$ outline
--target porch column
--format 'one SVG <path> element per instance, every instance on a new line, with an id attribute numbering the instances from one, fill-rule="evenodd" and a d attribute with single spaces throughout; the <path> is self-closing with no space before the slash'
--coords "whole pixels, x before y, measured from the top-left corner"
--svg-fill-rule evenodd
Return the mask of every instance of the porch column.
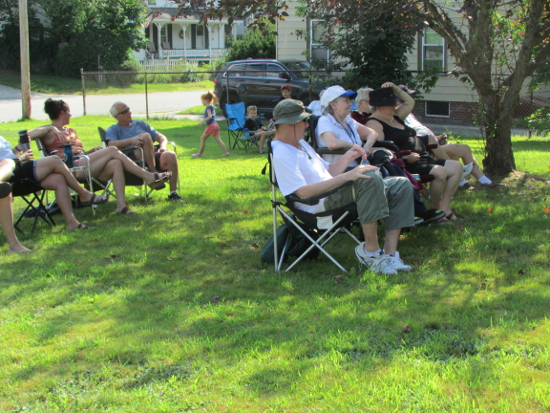
<path id="1" fill-rule="evenodd" d="M 208 36 L 209 54 L 209 62 L 211 65 L 212 61 L 211 44 L 212 42 L 210 38 L 214 25 L 210 24 L 207 24 L 208 30 Z"/>
<path id="2" fill-rule="evenodd" d="M 155 24 L 157 28 L 157 35 L 158 33 L 157 40 L 157 49 L 159 52 L 159 59 L 162 59 L 163 57 L 162 51 L 163 51 L 161 43 L 161 30 L 162 24 L 160 23 L 155 23 Z"/>
<path id="3" fill-rule="evenodd" d="M 187 24 L 180 24 L 182 28 L 183 36 L 183 52 L 184 50 L 183 56 L 184 60 L 187 60 L 186 51 L 186 32 Z"/>

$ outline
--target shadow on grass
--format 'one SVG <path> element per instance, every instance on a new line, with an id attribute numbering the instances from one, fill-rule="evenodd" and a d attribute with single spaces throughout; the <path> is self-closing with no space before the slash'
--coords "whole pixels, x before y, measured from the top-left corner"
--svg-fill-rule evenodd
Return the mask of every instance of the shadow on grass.
<path id="1" fill-rule="evenodd" d="M 353 269 L 337 283 L 332 276 L 340 274 L 326 258 L 299 265 L 296 272 L 273 275 L 272 266 L 259 262 L 259 248 L 271 233 L 269 183 L 261 175 L 239 174 L 208 181 L 184 194 L 187 203 L 180 206 L 164 202 L 165 191 L 155 195 L 141 216 L 117 217 L 105 207 L 93 221 L 89 211 L 77 211 L 78 216 L 95 222 L 98 230 L 87 233 L 66 233 L 61 227 L 53 230 L 55 237 L 45 237 L 49 229 L 37 231 L 37 251 L 23 272 L 19 260 L 3 261 L 2 272 L 13 275 L 2 282 L 2 304 L 7 308 L 22 303 L 27 312 L 12 315 L 24 332 L 27 328 L 32 350 L 54 352 L 49 361 L 39 360 L 10 374 L 14 381 L 30 380 L 50 369 L 89 366 L 97 377 L 102 363 L 117 371 L 132 369 L 123 380 L 124 388 L 133 389 L 172 379 L 190 381 L 199 366 L 215 366 L 226 371 L 240 371 L 242 362 L 252 366 L 243 369 L 237 383 L 258 395 L 287 394 L 305 373 L 322 365 L 358 366 L 362 369 L 377 369 L 407 354 L 444 364 L 468 359 L 470 374 L 478 383 L 488 381 L 500 366 L 482 361 L 480 357 L 503 353 L 525 358 L 544 350 L 535 345 L 495 348 L 487 330 L 509 339 L 526 334 L 546 319 L 549 302 L 547 290 L 548 264 L 541 258 L 549 251 L 539 246 L 547 239 L 548 217 L 542 211 L 543 191 L 468 192 L 457 199 L 457 210 L 469 211 L 465 223 L 424 228 L 406 234 L 400 245 L 401 254 L 417 268 L 412 274 L 389 277 Z M 355 264 L 350 240 L 334 244 L 335 257 L 347 266 Z M 225 160 L 218 165 L 207 165 L 210 171 L 236 164 Z M 531 192 L 539 201 L 520 199 Z M 61 259 L 67 248 L 70 259 Z M 42 241 L 49 242 L 48 248 L 39 246 Z M 401 330 L 406 323 L 411 332 Z"/>

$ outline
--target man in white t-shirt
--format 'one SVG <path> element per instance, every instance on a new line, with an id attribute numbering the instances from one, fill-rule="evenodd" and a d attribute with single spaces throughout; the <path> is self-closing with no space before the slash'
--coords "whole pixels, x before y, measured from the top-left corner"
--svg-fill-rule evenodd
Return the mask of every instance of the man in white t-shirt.
<path id="1" fill-rule="evenodd" d="M 338 187 L 347 181 L 352 181 L 352 184 L 321 200 L 318 205 L 312 206 L 296 203 L 297 207 L 312 213 L 334 209 L 355 203 L 366 241 L 355 248 L 355 255 L 359 262 L 374 272 L 388 274 L 395 274 L 399 271 L 408 271 L 413 268 L 404 264 L 396 250 L 401 228 L 413 226 L 413 199 L 412 188 L 407 178 L 395 177 L 383 179 L 377 167 L 369 165 L 360 165 L 347 172 L 343 172 L 353 160 L 366 154 L 361 154 L 358 149 L 352 148 L 339 159 L 330 164 L 322 159 L 303 139 L 309 116 L 301 102 L 289 99 L 279 103 L 273 111 L 277 133 L 272 143 L 273 155 L 273 165 L 280 190 L 286 196 L 294 193 L 301 198 L 306 198 L 324 193 Z M 384 218 L 386 226 L 386 237 L 383 250 L 378 246 L 377 221 Z"/>

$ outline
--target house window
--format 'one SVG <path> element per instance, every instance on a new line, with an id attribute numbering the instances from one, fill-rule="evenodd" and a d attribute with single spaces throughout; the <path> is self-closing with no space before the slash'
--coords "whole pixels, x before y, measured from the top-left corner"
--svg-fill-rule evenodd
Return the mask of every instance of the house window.
<path id="1" fill-rule="evenodd" d="M 327 27 L 325 22 L 320 20 L 311 20 L 310 25 L 310 60 L 319 62 L 325 67 L 329 60 L 329 49 L 325 46 Z"/>
<path id="2" fill-rule="evenodd" d="M 161 27 L 161 32 L 160 30 L 161 38 L 161 44 L 166 43 L 164 42 L 168 43 L 168 38 L 167 29 L 168 25 L 164 24 Z M 171 29 L 171 26 L 170 27 Z"/>
<path id="3" fill-rule="evenodd" d="M 441 71 L 445 71 L 445 44 L 444 39 L 432 29 L 426 28 L 422 37 L 422 71 L 435 66 L 439 66 Z"/>
<path id="4" fill-rule="evenodd" d="M 433 117 L 450 117 L 450 103 L 441 101 L 425 101 L 425 115 Z"/>

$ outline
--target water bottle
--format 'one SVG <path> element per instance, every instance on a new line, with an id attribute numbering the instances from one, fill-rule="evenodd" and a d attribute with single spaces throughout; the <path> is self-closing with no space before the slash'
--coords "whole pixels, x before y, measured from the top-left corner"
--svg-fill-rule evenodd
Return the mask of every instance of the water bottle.
<path id="1" fill-rule="evenodd" d="M 30 142 L 29 137 L 27 133 L 27 130 L 22 130 L 18 132 L 19 136 L 19 145 L 21 148 L 23 153 L 30 149 Z"/>
<path id="2" fill-rule="evenodd" d="M 69 169 L 73 167 L 73 155 L 71 145 L 70 143 L 66 143 L 68 144 L 60 145 L 60 148 L 63 148 L 65 156 L 63 160 Z"/>
<path id="3" fill-rule="evenodd" d="M 248 128 L 244 128 L 245 137 L 249 137 L 250 135 L 249 130 Z"/>

